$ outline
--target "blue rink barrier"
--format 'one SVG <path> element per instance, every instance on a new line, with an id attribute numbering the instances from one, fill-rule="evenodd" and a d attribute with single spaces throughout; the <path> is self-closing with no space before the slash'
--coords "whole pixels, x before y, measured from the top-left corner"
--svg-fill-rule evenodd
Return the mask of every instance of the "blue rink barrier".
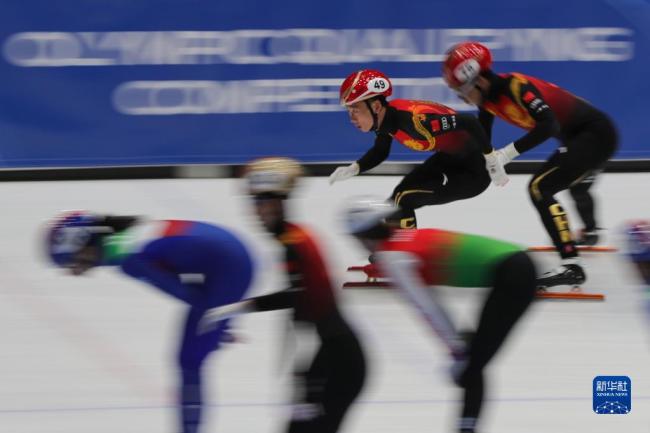
<path id="1" fill-rule="evenodd" d="M 650 159 L 646 102 L 650 94 L 648 81 L 650 4 L 643 0 L 528 1 L 524 2 L 468 0 L 464 2 L 415 0 L 402 5 L 386 0 L 353 3 L 340 0 L 306 5 L 295 0 L 281 2 L 169 0 L 150 2 L 79 0 L 61 3 L 37 0 L 4 3 L 0 20 L 0 167 L 13 168 L 125 166 L 197 164 L 238 164 L 263 155 L 290 155 L 306 162 L 319 163 L 355 160 L 372 144 L 372 135 L 357 132 L 338 103 L 338 87 L 344 77 L 361 66 L 381 69 L 395 79 L 395 97 L 436 100 L 460 110 L 471 110 L 446 88 L 440 77 L 440 62 L 448 46 L 465 39 L 481 40 L 494 51 L 496 71 L 518 71 L 549 80 L 583 97 L 610 114 L 620 129 L 621 147 L 616 157 L 621 160 Z M 519 137 L 522 132 L 496 121 L 493 141 L 497 148 Z M 419 161 L 426 156 L 394 144 L 391 161 Z M 550 142 L 525 154 L 527 159 L 542 160 L 556 144 Z"/>

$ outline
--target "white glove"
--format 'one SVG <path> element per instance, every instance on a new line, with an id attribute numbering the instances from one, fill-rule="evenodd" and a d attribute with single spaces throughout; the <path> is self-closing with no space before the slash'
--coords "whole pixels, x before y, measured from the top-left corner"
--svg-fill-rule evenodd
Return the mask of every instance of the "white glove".
<path id="1" fill-rule="evenodd" d="M 355 162 L 348 166 L 338 167 L 329 177 L 329 181 L 330 185 L 337 181 L 341 181 L 346 180 L 350 178 L 359 174 L 360 168 L 358 164 Z"/>
<path id="2" fill-rule="evenodd" d="M 498 186 L 503 186 L 507 184 L 509 180 L 508 176 L 504 169 L 503 158 L 500 150 L 495 150 L 490 153 L 486 155 L 484 155 L 486 164 L 486 168 L 488 172 L 493 183 Z"/>
<path id="3" fill-rule="evenodd" d="M 489 154 L 485 155 L 486 167 L 493 182 L 498 186 L 504 186 L 509 180 L 504 168 L 509 163 L 519 155 L 519 153 L 516 149 L 514 143 L 511 143 L 506 146 L 498 150 L 493 151 Z"/>
<path id="4" fill-rule="evenodd" d="M 507 165 L 509 163 L 513 160 L 520 155 L 520 154 L 515 147 L 514 142 L 509 144 L 498 150 L 503 166 Z"/>
<path id="5" fill-rule="evenodd" d="M 217 326 L 218 322 L 225 320 L 239 314 L 251 311 L 252 305 L 251 301 L 247 300 L 235 303 L 212 308 L 207 310 L 203 315 L 198 324 L 198 334 L 204 334 L 213 330 Z"/>

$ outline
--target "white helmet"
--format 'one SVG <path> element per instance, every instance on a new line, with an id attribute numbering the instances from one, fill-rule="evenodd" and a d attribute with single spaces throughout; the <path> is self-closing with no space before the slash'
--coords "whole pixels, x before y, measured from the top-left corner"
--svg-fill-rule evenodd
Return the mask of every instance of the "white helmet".
<path id="1" fill-rule="evenodd" d="M 270 193 L 282 195 L 289 195 L 293 189 L 298 178 L 303 175 L 303 170 L 300 164 L 294 159 L 283 157 L 268 157 L 255 160 L 246 165 L 245 176 L 248 182 L 248 187 L 249 193 L 254 195 L 265 193 Z"/>
<path id="2" fill-rule="evenodd" d="M 344 222 L 347 232 L 351 234 L 360 233 L 373 227 L 389 216 L 397 212 L 400 209 L 393 203 L 380 198 L 372 197 L 353 197 L 347 203 L 344 210 Z"/>

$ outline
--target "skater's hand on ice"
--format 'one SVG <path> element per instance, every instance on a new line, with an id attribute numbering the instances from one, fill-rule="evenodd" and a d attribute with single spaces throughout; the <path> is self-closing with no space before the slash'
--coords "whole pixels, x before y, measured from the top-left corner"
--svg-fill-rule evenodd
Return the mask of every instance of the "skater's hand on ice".
<path id="1" fill-rule="evenodd" d="M 337 181 L 341 181 L 346 180 L 358 174 L 360 170 L 359 165 L 355 162 L 348 166 L 339 167 L 330 175 L 329 180 L 330 185 Z"/>

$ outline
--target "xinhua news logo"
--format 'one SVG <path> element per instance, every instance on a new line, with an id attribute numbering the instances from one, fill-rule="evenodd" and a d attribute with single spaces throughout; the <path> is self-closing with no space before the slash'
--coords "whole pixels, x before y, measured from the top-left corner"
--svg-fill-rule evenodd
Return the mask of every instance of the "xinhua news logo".
<path id="1" fill-rule="evenodd" d="M 593 409 L 596 414 L 628 414 L 631 410 L 631 381 L 629 377 L 625 376 L 596 376 L 593 381 Z"/>

